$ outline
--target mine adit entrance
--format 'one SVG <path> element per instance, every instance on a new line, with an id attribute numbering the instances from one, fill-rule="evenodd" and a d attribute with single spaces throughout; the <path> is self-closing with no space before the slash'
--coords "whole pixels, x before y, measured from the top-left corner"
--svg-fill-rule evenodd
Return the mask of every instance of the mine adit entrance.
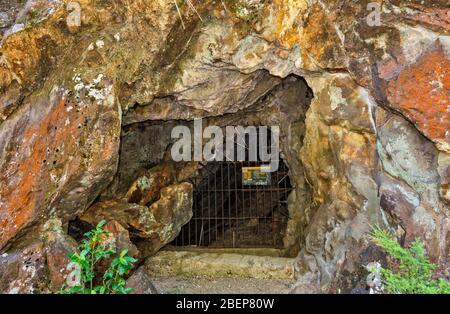
<path id="1" fill-rule="evenodd" d="M 244 99 L 242 103 L 227 99 L 222 105 L 215 104 L 211 111 L 199 111 L 189 102 L 168 98 L 156 100 L 151 104 L 133 107 L 123 116 L 124 124 L 122 128 L 119 161 L 117 172 L 109 187 L 102 192 L 97 202 L 114 201 L 127 207 L 145 206 L 149 208 L 161 198 L 160 191 L 164 188 L 190 182 L 194 188 L 189 193 L 189 202 L 192 198 L 192 214 L 190 205 L 177 213 L 178 207 L 168 208 L 161 206 L 161 213 L 168 214 L 169 219 L 162 221 L 157 227 L 172 231 L 164 233 L 164 237 L 148 238 L 140 236 L 139 231 L 127 226 L 131 240 L 140 250 L 143 256 L 154 254 L 154 247 L 163 246 L 155 250 L 172 251 L 187 251 L 191 253 L 214 254 L 225 253 L 283 257 L 295 257 L 299 252 L 312 207 L 312 193 L 301 157 L 301 152 L 306 131 L 306 117 L 313 95 L 305 80 L 294 75 L 281 80 L 276 79 L 276 85 L 269 88 L 257 89 L 251 99 Z M 198 161 L 199 150 L 209 148 L 207 127 L 220 128 L 225 135 L 227 127 L 242 126 L 246 132 L 249 126 L 272 126 L 273 130 L 279 126 L 280 144 L 278 157 L 279 163 L 278 171 L 262 176 L 260 168 L 268 163 L 265 158 L 234 158 L 208 162 Z M 189 129 L 191 137 L 181 154 L 184 158 L 174 158 L 173 149 L 180 146 L 180 136 L 172 136 L 176 127 Z M 153 188 L 145 183 L 160 176 L 167 177 L 160 185 L 155 184 Z M 138 199 L 128 197 L 136 192 L 136 185 L 143 197 Z M 202 127 L 196 129 L 196 120 L 202 119 Z M 147 202 L 145 196 L 149 192 L 153 199 Z M 187 159 L 183 153 L 189 150 L 191 154 Z M 206 131 L 197 136 L 198 129 Z M 246 148 L 247 156 L 251 145 Z"/>
<path id="2" fill-rule="evenodd" d="M 257 142 L 248 144 L 252 139 L 246 134 L 244 143 L 245 147 L 245 159 L 241 161 L 234 161 L 240 159 L 226 159 L 226 161 L 213 161 L 205 163 L 200 172 L 199 176 L 194 179 L 195 192 L 193 202 L 193 216 L 189 223 L 183 227 L 178 237 L 171 244 L 178 247 L 238 248 L 251 248 L 262 247 L 283 248 L 283 240 L 289 218 L 287 199 L 292 189 L 287 166 L 281 158 L 278 149 L 272 157 L 276 157 L 277 171 L 267 172 L 268 163 L 262 161 L 260 150 L 262 137 L 266 137 L 269 154 L 273 149 L 272 145 L 273 139 L 271 132 L 260 132 L 261 128 L 256 126 Z M 257 158 L 249 158 L 251 144 L 257 144 Z M 235 141 L 235 154 L 240 143 Z"/>

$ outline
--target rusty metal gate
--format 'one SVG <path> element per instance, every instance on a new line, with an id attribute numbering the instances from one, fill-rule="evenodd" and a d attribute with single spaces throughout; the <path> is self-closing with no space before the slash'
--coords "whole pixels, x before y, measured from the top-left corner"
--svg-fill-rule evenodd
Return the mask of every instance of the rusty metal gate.
<path id="1" fill-rule="evenodd" d="M 205 165 L 194 183 L 195 189 L 193 207 L 193 217 L 189 223 L 183 227 L 179 235 L 172 244 L 178 246 L 192 246 L 226 248 L 259 247 L 270 247 L 281 248 L 283 244 L 283 239 L 289 217 L 287 205 L 287 198 L 292 189 L 286 164 L 280 159 L 278 171 L 271 173 L 260 174 L 260 168 L 266 165 L 262 162 L 210 162 Z"/>

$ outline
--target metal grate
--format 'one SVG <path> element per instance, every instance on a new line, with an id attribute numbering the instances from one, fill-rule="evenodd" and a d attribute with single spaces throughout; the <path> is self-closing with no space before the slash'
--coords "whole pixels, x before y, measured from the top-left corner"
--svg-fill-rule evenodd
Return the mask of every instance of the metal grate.
<path id="1" fill-rule="evenodd" d="M 288 174 L 288 168 L 281 159 L 277 172 L 269 173 L 270 177 L 265 177 L 258 181 L 243 180 L 243 173 L 266 164 L 262 162 L 208 162 L 194 183 L 195 189 L 193 207 L 193 217 L 189 223 L 183 227 L 179 235 L 172 244 L 178 246 L 196 246 L 226 248 L 259 247 L 282 247 L 284 234 L 286 229 L 288 218 L 287 198 L 292 188 Z"/>

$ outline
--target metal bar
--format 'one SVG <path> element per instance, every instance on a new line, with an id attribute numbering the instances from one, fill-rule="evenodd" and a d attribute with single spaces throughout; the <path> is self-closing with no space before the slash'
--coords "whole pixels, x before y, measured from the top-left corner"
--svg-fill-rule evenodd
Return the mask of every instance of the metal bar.
<path id="1" fill-rule="evenodd" d="M 289 177 L 287 173 L 286 176 L 286 178 L 284 180 L 284 198 L 285 202 L 284 204 L 286 213 L 286 217 L 289 218 L 289 217 L 288 198 L 289 194 L 286 190 L 286 189 L 288 185 L 288 181 Z M 288 168 L 287 167 L 285 163 L 282 163 L 282 165 L 284 168 Z M 286 219 L 286 224 L 287 226 L 288 219 Z M 280 201 L 279 203 L 280 207 L 282 204 Z M 280 211 L 281 214 L 284 211 Z M 287 171 L 289 170 L 287 169 L 286 169 Z M 290 185 L 290 182 L 289 183 Z M 291 189 L 292 191 L 292 188 Z"/>
<path id="2" fill-rule="evenodd" d="M 221 193 L 221 205 L 222 215 L 221 219 L 222 229 L 222 241 L 226 240 L 225 239 L 225 219 L 224 208 L 225 204 L 224 197 L 223 188 L 222 190 Z M 222 189 L 224 185 L 224 179 L 225 181 L 224 174 L 224 165 L 225 164 L 221 163 L 221 183 Z"/>
<path id="3" fill-rule="evenodd" d="M 242 197 L 241 206 L 242 210 L 241 211 L 243 216 L 246 207 L 245 193 L 245 189 L 243 185 L 242 174 L 242 166 L 241 168 L 241 178 L 240 183 L 242 187 L 241 189 L 242 193 Z M 237 237 L 237 241 L 240 241 L 240 235 L 242 233 L 238 231 L 240 230 L 238 227 Z M 237 214 L 237 217 L 239 217 L 239 211 Z M 245 226 L 245 223 L 241 224 L 244 226 Z M 241 164 L 244 165 L 244 163 Z"/>
<path id="4" fill-rule="evenodd" d="M 195 232 L 195 237 L 193 241 L 190 239 L 189 243 L 186 245 L 190 245 L 192 244 L 200 246 L 199 242 L 198 227 L 198 220 L 196 219 L 194 220 Z M 195 217 L 195 209 L 198 208 L 198 201 L 196 195 L 194 195 L 193 210 L 193 217 Z M 198 181 L 196 177 L 194 180 L 194 184 L 196 185 L 198 184 L 197 180 Z"/>
<path id="5" fill-rule="evenodd" d="M 208 226 L 207 224 L 208 235 L 208 239 L 207 244 L 210 245 L 211 243 L 211 233 L 210 235 L 211 227 L 211 219 L 209 219 L 207 220 Z M 210 218 L 211 214 L 211 193 L 207 193 L 208 203 L 208 215 Z M 211 182 L 210 177 L 211 174 L 214 175 L 214 173 L 210 172 L 210 174 L 208 174 L 208 179 L 207 183 L 209 188 Z"/>
<path id="6" fill-rule="evenodd" d="M 214 190 L 215 188 L 214 197 L 214 205 L 215 219 L 215 223 L 214 227 L 215 231 L 215 235 L 214 242 L 217 242 L 218 234 L 218 228 L 217 224 L 218 222 L 217 218 L 218 214 L 217 201 L 217 172 L 216 175 L 214 177 Z"/>
<path id="7" fill-rule="evenodd" d="M 259 203 L 258 195 L 259 195 L 261 190 L 263 190 L 264 189 L 260 186 L 257 186 L 256 189 L 256 193 L 255 191 L 256 197 L 256 205 L 255 212 L 257 216 L 258 216 L 260 201 Z M 255 218 L 256 222 L 256 236 L 259 237 L 260 233 L 260 223 L 258 218 Z M 265 191 L 262 195 L 262 196 L 264 200 L 265 195 Z M 251 211 L 250 216 L 252 216 L 252 212 Z"/>
<path id="8" fill-rule="evenodd" d="M 201 228 L 200 237 L 198 244 L 198 246 L 202 246 L 203 242 L 203 235 L 204 231 L 203 218 L 202 220 L 202 224 Z"/>
<path id="9" fill-rule="evenodd" d="M 187 243 L 189 246 L 191 239 L 191 223 L 190 221 L 187 225 L 188 231 Z"/>
<path id="10" fill-rule="evenodd" d="M 275 234 L 277 226 L 276 224 L 273 209 L 272 212 L 272 220 L 271 225 L 274 230 L 273 231 L 273 246 L 277 245 L 276 244 L 276 236 Z M 280 187 L 279 174 L 277 171 L 276 176 L 275 183 L 278 189 L 277 194 L 277 200 L 280 200 L 279 189 Z M 281 211 L 281 204 L 278 202 L 276 206 L 279 214 Z"/>
<path id="11" fill-rule="evenodd" d="M 237 190 L 238 192 L 237 185 L 237 164 L 234 164 L 234 168 L 235 184 L 235 206 L 236 216 L 235 216 L 237 219 L 238 207 L 238 195 Z M 236 229 L 238 228 L 238 221 L 236 218 L 234 222 L 233 235 L 233 242 L 232 247 L 234 248 L 236 247 L 235 236 Z"/>

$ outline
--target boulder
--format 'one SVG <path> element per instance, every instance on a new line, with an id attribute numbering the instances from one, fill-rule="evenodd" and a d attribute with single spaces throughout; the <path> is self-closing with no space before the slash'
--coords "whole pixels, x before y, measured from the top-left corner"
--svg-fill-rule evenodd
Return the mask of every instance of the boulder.
<path id="1" fill-rule="evenodd" d="M 193 186 L 189 183 L 180 183 L 182 184 L 169 186 L 161 190 L 161 198 L 150 206 L 149 210 L 153 215 L 160 228 L 155 228 L 147 234 L 151 241 L 143 241 L 138 244 L 139 249 L 143 251 L 143 256 L 148 256 L 157 252 L 160 248 L 174 240 L 181 230 L 182 226 L 188 223 L 191 219 L 193 214 L 192 210 L 193 200 Z"/>
<path id="2" fill-rule="evenodd" d="M 122 200 L 113 200 L 96 203 L 83 214 L 80 219 L 94 225 L 104 219 L 109 223 L 114 220 L 119 223 L 133 235 L 145 240 L 139 241 L 138 248 L 144 256 L 154 253 L 166 244 L 170 242 L 177 236 L 180 231 L 182 226 L 188 222 L 192 216 L 192 200 L 193 188 L 190 183 L 180 183 L 182 184 L 168 186 L 160 190 L 160 198 L 149 207 L 128 203 Z"/>
<path id="3" fill-rule="evenodd" d="M 127 250 L 127 255 L 137 259 L 140 253 L 135 245 L 131 242 L 130 237 L 128 230 L 123 227 L 120 223 L 115 220 L 110 220 L 104 225 L 103 229 L 109 233 L 101 239 L 102 244 L 105 245 L 105 249 L 112 250 L 117 252 L 108 257 L 103 259 L 96 265 L 95 270 L 97 274 L 104 274 L 111 265 L 111 263 L 123 250 Z"/>
<path id="4" fill-rule="evenodd" d="M 131 242 L 128 230 L 123 227 L 117 220 L 111 220 L 104 225 L 104 231 L 109 232 L 109 235 L 105 241 L 109 243 L 108 247 L 114 250 L 118 253 L 122 252 L 123 250 L 127 250 L 127 255 L 137 258 L 139 256 L 139 252 L 136 246 Z"/>
<path id="5" fill-rule="evenodd" d="M 66 280 L 71 271 L 68 267 L 70 260 L 69 255 L 78 251 L 78 243 L 64 231 L 62 225 L 61 220 L 55 219 L 51 219 L 46 223 L 45 230 L 43 233 L 43 237 L 45 241 L 46 267 L 48 271 L 49 284 L 48 289 L 52 292 L 56 292 L 65 287 Z"/>
<path id="6" fill-rule="evenodd" d="M 98 86 L 81 91 L 79 96 L 71 95 L 69 89 L 60 85 L 49 86 L 49 90 L 26 101 L 14 117 L 0 124 L 0 209 L 0 248 L 4 247 L 10 240 L 38 222 L 54 216 L 62 219 L 66 222 L 87 208 L 110 182 L 116 170 L 118 157 L 120 126 L 120 119 L 117 104 L 115 106 L 111 83 L 99 80 Z M 87 93 L 96 90 L 100 99 L 93 101 Z"/>
<path id="7" fill-rule="evenodd" d="M 160 192 L 162 188 L 167 186 L 173 183 L 175 179 L 174 169 L 172 164 L 168 163 L 164 163 L 159 165 L 148 170 L 145 174 L 136 179 L 129 189 L 125 197 L 128 203 L 136 203 L 142 205 L 147 205 L 151 204 L 160 197 Z"/>
<path id="8" fill-rule="evenodd" d="M 22 239 L 6 252 L 0 255 L 0 293 L 24 294 L 47 293 L 56 292 L 62 289 L 67 277 L 70 272 L 67 268 L 70 261 L 68 255 L 77 251 L 77 243 L 63 231 L 61 221 L 57 219 L 51 219 L 42 226 Z"/>
<path id="9" fill-rule="evenodd" d="M 101 220 L 112 221 L 116 221 L 126 228 L 130 226 L 134 228 L 139 232 L 141 230 L 145 230 L 145 226 L 149 224 L 148 213 L 149 212 L 148 207 L 135 204 L 130 204 L 123 200 L 110 200 L 98 202 L 93 205 L 78 218 L 92 225 L 98 224 Z"/>
<path id="10" fill-rule="evenodd" d="M 151 280 L 151 279 L 145 269 L 145 266 L 141 266 L 127 279 L 126 283 L 126 287 L 133 289 L 129 294 L 158 294 L 158 292 Z"/>
<path id="11" fill-rule="evenodd" d="M 45 268 L 45 251 L 43 242 L 39 240 L 19 243 L 16 248 L 0 255 L 0 292 L 7 294 L 29 294 L 46 292 L 44 284 L 47 280 L 47 274 Z"/>

